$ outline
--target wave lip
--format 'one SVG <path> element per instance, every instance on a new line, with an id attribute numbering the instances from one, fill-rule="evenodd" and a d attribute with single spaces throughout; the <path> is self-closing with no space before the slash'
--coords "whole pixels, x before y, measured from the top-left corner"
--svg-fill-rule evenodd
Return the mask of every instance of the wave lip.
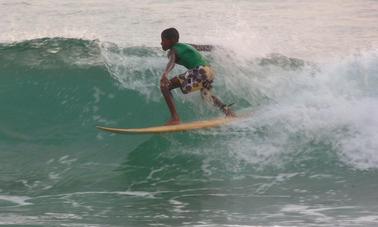
<path id="1" fill-rule="evenodd" d="M 63 38 L 57 37 L 55 38 L 43 38 L 23 41 L 21 42 L 0 44 L 0 63 L 1 68 L 4 68 L 20 66 L 25 66 L 31 68 L 40 68 L 44 69 L 62 67 L 69 67 L 102 64 L 102 60 L 99 47 L 99 40 L 87 40 L 68 38 Z"/>

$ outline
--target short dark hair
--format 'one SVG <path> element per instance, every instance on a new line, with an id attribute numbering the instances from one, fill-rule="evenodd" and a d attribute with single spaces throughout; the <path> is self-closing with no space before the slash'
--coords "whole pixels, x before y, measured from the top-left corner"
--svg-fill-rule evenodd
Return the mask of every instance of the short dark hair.
<path id="1" fill-rule="evenodd" d="M 165 29 L 161 34 L 161 37 L 166 39 L 173 40 L 178 42 L 179 38 L 179 33 L 176 29 L 172 27 L 172 28 Z"/>

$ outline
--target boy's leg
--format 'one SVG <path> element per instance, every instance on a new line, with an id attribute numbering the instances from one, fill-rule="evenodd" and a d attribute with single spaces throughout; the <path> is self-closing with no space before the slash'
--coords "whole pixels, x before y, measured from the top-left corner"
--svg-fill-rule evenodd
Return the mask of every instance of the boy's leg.
<path id="1" fill-rule="evenodd" d="M 213 95 L 212 96 L 211 90 L 204 88 L 202 88 L 201 91 L 201 97 L 205 100 L 211 103 L 215 106 L 222 110 L 224 114 L 228 117 L 236 117 L 236 114 L 226 105 L 217 97 Z"/>
<path id="2" fill-rule="evenodd" d="M 212 95 L 211 97 L 215 106 L 221 109 L 226 116 L 229 117 L 236 117 L 236 114 L 232 111 L 230 107 L 224 104 L 220 99 L 215 96 Z"/>
<path id="3" fill-rule="evenodd" d="M 176 76 L 175 77 L 171 79 L 169 84 L 162 84 L 161 82 L 160 87 L 161 91 L 169 109 L 171 115 L 171 119 L 167 122 L 167 125 L 178 124 L 180 123 L 180 120 L 176 110 L 176 108 L 171 91 L 173 89 L 180 87 L 180 83 Z"/>
<path id="4" fill-rule="evenodd" d="M 211 91 L 212 87 L 212 83 L 214 79 L 215 75 L 214 72 L 211 67 L 207 66 L 200 69 L 200 72 L 206 79 L 202 81 L 201 95 L 204 100 L 210 103 L 211 103 L 218 108 L 223 111 L 224 114 L 228 117 L 236 117 L 236 114 L 231 110 L 229 106 L 225 105 L 219 98 L 213 95 Z"/>

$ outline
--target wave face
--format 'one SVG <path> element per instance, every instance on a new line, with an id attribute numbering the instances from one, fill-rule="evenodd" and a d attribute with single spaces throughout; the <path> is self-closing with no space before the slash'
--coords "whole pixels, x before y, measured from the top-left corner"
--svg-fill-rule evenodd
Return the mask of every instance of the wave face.
<path id="1" fill-rule="evenodd" d="M 163 124 L 168 118 L 168 110 L 159 90 L 159 79 L 167 60 L 161 49 L 149 47 L 119 47 L 114 43 L 91 40 L 60 38 L 43 38 L 13 43 L 0 43 L 0 156 L 3 174 L 0 178 L 0 223 L 43 225 L 49 223 L 78 225 L 143 226 L 151 224 L 199 226 L 242 225 L 253 223 L 257 225 L 299 225 L 307 223 L 330 225 L 356 225 L 376 223 L 378 207 L 371 200 L 375 193 L 378 164 L 378 63 L 378 52 L 373 50 L 339 58 L 327 63 L 318 64 L 276 53 L 259 58 L 247 57 L 217 46 L 214 51 L 206 54 L 218 75 L 214 85 L 216 94 L 227 103 L 235 103 L 234 108 L 240 112 L 252 112 L 251 117 L 226 127 L 188 133 L 133 136 L 108 134 L 96 130 L 95 125 L 123 127 L 140 127 Z M 173 91 L 178 110 L 183 120 L 188 121 L 219 116 L 220 112 L 201 101 L 198 94 L 185 95 Z M 185 69 L 176 66 L 172 74 L 178 74 Z M 265 220 L 260 216 L 267 213 L 272 216 Z"/>

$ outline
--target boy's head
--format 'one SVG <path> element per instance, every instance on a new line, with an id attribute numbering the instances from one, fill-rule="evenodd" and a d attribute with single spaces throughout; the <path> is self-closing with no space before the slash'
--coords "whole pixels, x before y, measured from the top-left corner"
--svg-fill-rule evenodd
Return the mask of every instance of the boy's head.
<path id="1" fill-rule="evenodd" d="M 161 40 L 162 49 L 165 51 L 169 49 L 176 43 L 179 41 L 179 32 L 174 28 L 167 28 L 169 29 L 165 29 L 161 34 L 161 36 L 162 42 Z"/>

